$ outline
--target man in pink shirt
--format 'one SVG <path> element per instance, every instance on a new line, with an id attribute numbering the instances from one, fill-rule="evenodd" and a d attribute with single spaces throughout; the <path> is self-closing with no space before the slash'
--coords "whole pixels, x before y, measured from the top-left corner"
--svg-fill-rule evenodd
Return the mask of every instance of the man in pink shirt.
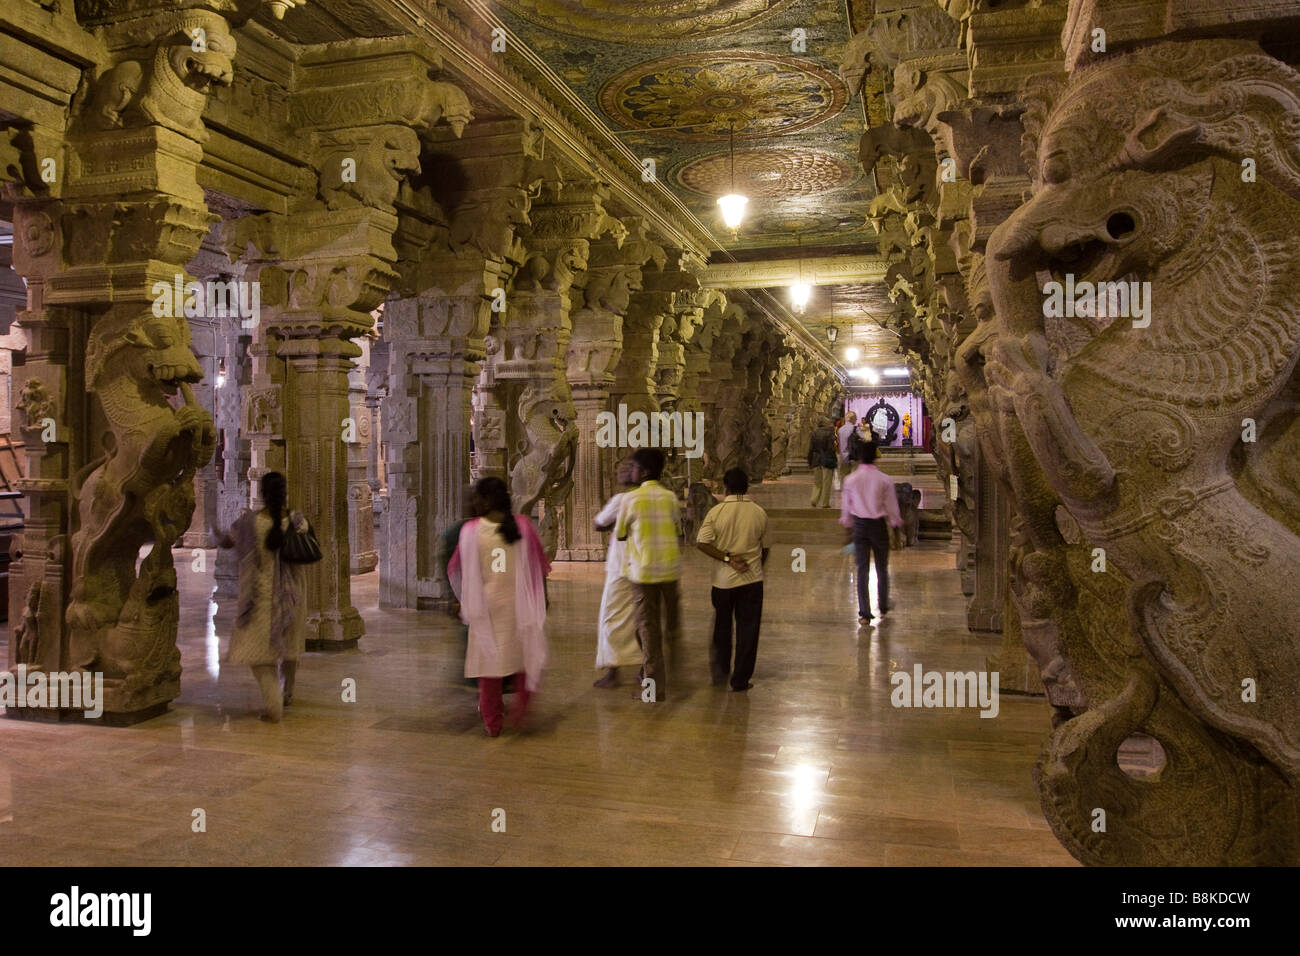
<path id="1" fill-rule="evenodd" d="M 848 531 L 847 537 L 853 542 L 857 568 L 857 586 L 860 624 L 870 624 L 870 604 L 868 590 L 870 559 L 874 555 L 876 566 L 879 615 L 883 618 L 890 609 L 888 571 L 889 539 L 888 525 L 901 528 L 902 522 L 893 481 L 873 465 L 877 454 L 877 447 L 873 442 L 858 445 L 857 468 L 844 479 L 840 522 Z"/>

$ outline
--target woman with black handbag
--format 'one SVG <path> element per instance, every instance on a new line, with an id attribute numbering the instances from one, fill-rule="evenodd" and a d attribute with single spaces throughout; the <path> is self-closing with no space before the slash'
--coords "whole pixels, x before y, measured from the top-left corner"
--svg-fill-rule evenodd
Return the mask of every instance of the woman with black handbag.
<path id="1" fill-rule="evenodd" d="M 221 542 L 222 547 L 235 547 L 238 556 L 239 584 L 236 622 L 228 659 L 232 663 L 249 665 L 259 685 L 266 707 L 261 719 L 276 722 L 281 720 L 284 707 L 292 702 L 298 659 L 305 650 L 305 608 L 303 602 L 302 565 L 320 560 L 321 550 L 308 521 L 300 512 L 287 509 L 287 484 L 284 474 L 269 471 L 259 482 L 263 509 L 242 514 Z"/>

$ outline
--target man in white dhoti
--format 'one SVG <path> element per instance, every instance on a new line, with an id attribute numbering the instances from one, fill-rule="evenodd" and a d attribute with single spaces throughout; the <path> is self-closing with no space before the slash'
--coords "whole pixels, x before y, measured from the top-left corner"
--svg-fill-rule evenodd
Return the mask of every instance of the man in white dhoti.
<path id="1" fill-rule="evenodd" d="M 643 658 L 637 637 L 633 601 L 635 590 L 632 582 L 623 575 L 626 543 L 611 535 L 607 545 L 606 577 L 599 617 L 596 668 L 607 668 L 607 673 L 593 683 L 595 687 L 608 688 L 617 686 L 617 668 L 639 665 Z M 614 528 L 625 493 L 617 493 L 609 500 L 595 518 L 595 525 L 598 531 L 608 531 Z M 616 478 L 619 485 L 625 489 L 633 487 L 631 459 L 623 459 L 617 466 Z"/>

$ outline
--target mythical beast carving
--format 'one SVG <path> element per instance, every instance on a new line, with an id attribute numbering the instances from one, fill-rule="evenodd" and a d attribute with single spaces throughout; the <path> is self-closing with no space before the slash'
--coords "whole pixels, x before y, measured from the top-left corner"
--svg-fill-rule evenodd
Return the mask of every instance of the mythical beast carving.
<path id="1" fill-rule="evenodd" d="M 1035 550 L 1022 561 L 1040 615 L 1050 617 L 1087 707 L 1063 714 L 1036 772 L 1048 821 L 1072 854 L 1089 863 L 1232 864 L 1299 862 L 1296 787 L 1300 780 L 1300 625 L 1290 597 L 1300 568 L 1300 429 L 1295 376 L 1300 347 L 1300 234 L 1300 75 L 1243 39 L 1158 44 L 1077 70 L 1055 102 L 1025 116 L 1036 174 L 1036 193 L 989 238 L 986 265 L 995 314 L 961 349 L 967 374 L 988 387 L 970 389 L 972 408 L 1014 492 Z M 1045 317 L 1043 279 L 1064 280 L 1067 273 L 1078 282 L 1148 282 L 1149 323 L 1116 316 Z M 1116 767 L 1118 746 L 1137 732 L 1158 739 L 1168 760 L 1155 777 L 1136 781 Z M 1104 548 L 1107 572 L 1090 574 L 1086 555 Z M 1095 808 L 1107 810 L 1107 832 L 1092 830 Z M 1249 423 L 1258 429 L 1258 441 L 1242 441 Z"/>
<path id="2" fill-rule="evenodd" d="M 107 129 L 157 124 L 191 137 L 203 129 L 201 117 L 210 87 L 231 85 L 236 42 L 224 18 L 200 9 L 167 14 L 160 22 L 161 36 L 153 45 L 152 51 L 122 61 L 97 79 L 85 114 L 90 128 Z"/>
<path id="3" fill-rule="evenodd" d="M 561 396 L 555 385 L 542 386 L 529 382 L 521 392 L 517 408 L 526 438 L 526 449 L 511 470 L 510 484 L 516 511 L 527 514 L 540 499 L 544 506 L 538 532 L 549 556 L 553 557 L 558 547 L 558 507 L 570 497 L 577 449 L 576 411 L 565 387 Z"/>
<path id="4" fill-rule="evenodd" d="M 179 655 L 173 643 L 179 608 L 171 546 L 190 524 L 195 505 L 193 475 L 210 458 L 215 444 L 215 427 L 208 413 L 197 405 L 188 384 L 201 380 L 202 372 L 191 349 L 189 329 L 184 320 L 138 313 L 139 306 L 120 306 L 96 322 L 87 344 L 86 375 L 87 388 L 97 396 L 109 429 L 103 436 L 104 455 L 83 469 L 75 491 L 78 528 L 72 538 L 72 593 L 67 615 L 72 669 L 103 670 L 112 711 L 131 711 L 155 704 L 150 689 L 179 679 Z M 151 541 L 153 547 L 136 570 L 140 548 Z M 180 391 L 184 403 L 175 409 L 168 398 Z"/>

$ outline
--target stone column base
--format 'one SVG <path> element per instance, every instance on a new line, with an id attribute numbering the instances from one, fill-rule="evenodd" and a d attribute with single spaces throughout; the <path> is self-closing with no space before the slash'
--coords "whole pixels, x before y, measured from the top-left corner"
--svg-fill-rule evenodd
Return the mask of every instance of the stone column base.
<path id="1" fill-rule="evenodd" d="M 308 638 L 306 644 L 308 650 L 321 651 L 349 650 L 356 647 L 360 637 L 364 634 L 364 624 L 358 612 L 353 608 L 349 608 L 347 612 L 340 614 L 336 612 L 310 617 L 307 623 Z"/>

